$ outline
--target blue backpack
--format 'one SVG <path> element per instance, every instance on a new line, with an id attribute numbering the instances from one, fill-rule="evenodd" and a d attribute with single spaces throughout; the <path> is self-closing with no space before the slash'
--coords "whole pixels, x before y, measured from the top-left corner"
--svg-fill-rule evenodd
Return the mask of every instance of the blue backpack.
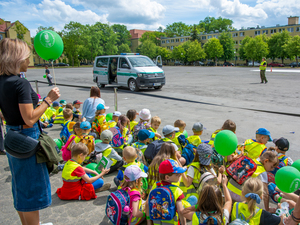
<path id="1" fill-rule="evenodd" d="M 208 224 L 208 220 L 211 219 L 213 219 L 213 223 L 211 223 L 209 224 L 215 225 L 219 224 L 218 223 L 217 219 L 211 216 L 209 216 L 205 219 L 204 220 L 201 224 L 201 212 L 195 212 L 199 220 L 199 225 L 206 225 Z"/>
<path id="2" fill-rule="evenodd" d="M 63 127 L 60 133 L 60 137 L 64 144 L 66 144 L 67 141 L 71 135 L 70 131 L 68 129 L 69 120 L 65 125 L 63 124 L 60 125 Z"/>
<path id="3" fill-rule="evenodd" d="M 111 146 L 114 147 L 119 147 L 123 145 L 124 143 L 124 138 L 121 133 L 119 127 L 112 127 L 108 129 L 113 133 L 113 137 L 110 143 Z"/>
<path id="4" fill-rule="evenodd" d="M 169 221 L 173 219 L 176 214 L 176 208 L 175 203 L 174 196 L 172 192 L 169 187 L 172 186 L 177 187 L 173 185 L 165 185 L 163 186 L 160 182 L 156 182 L 157 187 L 150 192 L 149 196 L 149 200 L 150 219 L 154 221 L 156 220 L 163 221 Z"/>
<path id="5" fill-rule="evenodd" d="M 179 137 L 178 135 L 178 140 L 182 148 L 182 154 L 181 156 L 186 159 L 186 164 L 184 165 L 188 165 L 193 162 L 195 156 L 194 152 L 194 148 L 196 148 L 197 147 L 193 145 L 189 143 L 189 142 L 185 137 L 184 135 L 180 135 Z"/>

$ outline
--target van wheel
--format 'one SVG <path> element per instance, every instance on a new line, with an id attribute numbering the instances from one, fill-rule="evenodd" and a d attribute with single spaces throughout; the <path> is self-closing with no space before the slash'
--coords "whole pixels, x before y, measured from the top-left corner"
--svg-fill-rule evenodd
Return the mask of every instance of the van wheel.
<path id="1" fill-rule="evenodd" d="M 131 91 L 138 91 L 139 89 L 137 86 L 136 81 L 134 79 L 130 79 L 128 83 L 128 86 Z"/>
<path id="2" fill-rule="evenodd" d="M 161 87 L 163 86 L 158 86 L 154 87 L 154 89 L 158 89 L 158 90 L 163 88 Z"/>

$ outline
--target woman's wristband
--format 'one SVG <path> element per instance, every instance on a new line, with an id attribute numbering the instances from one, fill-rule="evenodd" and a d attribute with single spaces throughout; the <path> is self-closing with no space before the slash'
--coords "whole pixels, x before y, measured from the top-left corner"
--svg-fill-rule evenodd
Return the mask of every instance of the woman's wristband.
<path id="1" fill-rule="evenodd" d="M 44 101 L 48 106 L 49 107 L 50 107 L 50 103 L 45 99 L 43 99 L 43 103 Z"/>

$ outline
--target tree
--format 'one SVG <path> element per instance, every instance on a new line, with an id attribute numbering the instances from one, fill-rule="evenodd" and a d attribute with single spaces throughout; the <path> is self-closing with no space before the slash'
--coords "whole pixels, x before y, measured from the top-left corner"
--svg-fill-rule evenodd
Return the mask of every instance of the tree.
<path id="1" fill-rule="evenodd" d="M 191 26 L 186 24 L 182 22 L 174 22 L 173 24 L 169 24 L 167 25 L 165 30 L 163 31 L 166 33 L 167 37 L 179 36 L 189 36 L 191 32 Z"/>
<path id="2" fill-rule="evenodd" d="M 196 23 L 195 25 L 194 23 L 193 28 L 191 32 L 191 39 L 189 40 L 194 41 L 198 41 L 199 42 L 200 41 L 199 37 L 199 33 Z"/>
<path id="3" fill-rule="evenodd" d="M 131 35 L 129 31 L 128 31 L 126 26 L 124 25 L 119 24 L 115 24 L 110 27 L 112 28 L 115 33 L 116 31 L 117 37 L 117 45 L 120 46 L 123 44 L 128 44 L 126 45 L 130 46 L 130 41 Z"/>
<path id="4" fill-rule="evenodd" d="M 281 58 L 282 62 L 283 63 L 284 63 L 284 59 L 290 56 L 284 47 L 287 44 L 291 37 L 289 33 L 290 32 L 284 31 L 283 32 L 274 34 L 271 37 L 269 41 L 270 46 L 270 53 L 271 57 L 275 59 L 275 57 L 280 58 Z"/>
<path id="5" fill-rule="evenodd" d="M 163 47 L 157 47 L 157 55 L 161 55 L 162 59 L 165 60 L 169 60 L 171 57 L 171 51 Z"/>
<path id="6" fill-rule="evenodd" d="M 188 61 L 188 50 L 190 47 L 192 43 L 189 39 L 189 41 L 187 41 L 182 44 L 181 44 L 183 48 L 186 53 L 184 56 L 185 56 L 184 59 L 184 63 L 187 63 Z"/>
<path id="7" fill-rule="evenodd" d="M 272 60 L 273 63 L 275 59 L 276 59 L 277 55 L 277 47 L 278 49 L 277 43 L 278 35 L 276 34 L 274 34 L 268 39 L 267 44 L 268 42 L 269 51 L 268 58 L 271 58 Z"/>
<path id="8" fill-rule="evenodd" d="M 220 42 L 220 43 L 223 47 L 224 54 L 222 56 L 225 62 L 234 58 L 235 54 L 235 48 L 234 46 L 235 44 L 233 39 L 231 33 L 227 32 L 222 32 L 219 36 L 218 38 Z"/>
<path id="9" fill-rule="evenodd" d="M 240 47 L 238 51 L 239 56 L 241 59 L 246 60 L 247 63 L 249 59 L 246 57 L 245 50 L 245 45 L 253 38 L 251 38 L 248 36 L 246 36 L 242 41 Z"/>
<path id="10" fill-rule="evenodd" d="M 128 44 L 127 44 L 124 43 L 120 45 L 118 49 L 118 54 L 125 53 L 131 53 L 131 50 Z"/>
<path id="11" fill-rule="evenodd" d="M 39 33 L 41 31 L 46 30 L 50 30 L 55 31 L 55 30 L 52 26 L 48 27 L 38 26 L 40 27 L 38 27 L 36 32 Z"/>
<path id="12" fill-rule="evenodd" d="M 156 31 L 148 31 L 144 33 L 140 39 L 140 40 L 142 43 L 148 40 L 152 42 L 157 46 L 160 46 L 161 44 L 161 37 L 166 37 L 166 35 L 167 34 Z"/>
<path id="13" fill-rule="evenodd" d="M 292 37 L 284 47 L 286 52 L 288 53 L 288 55 L 295 57 L 297 66 L 298 68 L 298 56 L 300 56 L 300 38 L 297 34 L 296 36 Z"/>
<path id="14" fill-rule="evenodd" d="M 153 42 L 149 40 L 145 40 L 137 49 L 137 52 L 143 55 L 145 55 L 152 59 L 154 59 L 157 55 L 157 47 Z"/>
<path id="15" fill-rule="evenodd" d="M 172 52 L 171 57 L 176 60 L 181 60 L 179 61 L 185 60 L 186 55 L 186 51 L 184 50 L 183 45 L 181 45 L 174 47 L 174 48 Z"/>
<path id="16" fill-rule="evenodd" d="M 163 27 L 161 25 L 157 30 L 157 31 L 162 33 L 163 31 Z"/>
<path id="17" fill-rule="evenodd" d="M 205 58 L 206 55 L 204 51 L 201 46 L 201 43 L 200 43 L 196 40 L 194 41 L 190 44 L 190 46 L 187 51 L 187 56 L 188 54 L 187 60 L 190 62 L 195 62 L 200 60 L 204 58 Z"/>
<path id="18" fill-rule="evenodd" d="M 21 23 L 17 20 L 14 25 L 14 27 L 13 27 L 17 34 L 17 38 L 23 40 L 24 40 L 24 36 L 28 31 L 28 29 Z M 28 42 L 27 44 L 29 44 Z"/>
<path id="19" fill-rule="evenodd" d="M 267 43 L 263 41 L 263 37 L 260 35 L 256 36 L 256 37 L 251 39 L 245 46 L 245 55 L 248 59 L 252 59 L 254 65 L 254 61 L 260 61 L 262 58 L 263 57 L 267 56 L 269 52 L 268 45 Z"/>
<path id="20" fill-rule="evenodd" d="M 234 29 L 233 26 L 232 27 L 233 22 L 232 20 L 220 17 L 217 18 L 217 19 L 213 17 L 206 17 L 205 19 L 200 21 L 199 24 L 199 28 L 202 29 L 207 33 L 211 32 L 209 31 L 213 31 L 217 30 L 220 32 L 225 31 L 229 31 Z"/>
<path id="21" fill-rule="evenodd" d="M 221 57 L 224 53 L 223 47 L 220 42 L 219 39 L 215 38 L 212 38 L 208 40 L 209 41 L 205 43 L 203 47 L 208 59 L 210 59 L 214 60 L 215 64 L 216 64 L 217 59 Z"/>

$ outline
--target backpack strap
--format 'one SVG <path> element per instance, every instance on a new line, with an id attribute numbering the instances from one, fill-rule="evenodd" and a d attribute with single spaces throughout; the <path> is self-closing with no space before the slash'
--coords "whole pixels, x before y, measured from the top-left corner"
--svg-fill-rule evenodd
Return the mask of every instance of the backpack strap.
<path id="1" fill-rule="evenodd" d="M 72 136 L 71 140 L 69 137 L 69 139 L 66 143 L 65 145 L 67 149 L 68 147 L 73 140 L 74 140 L 76 136 L 74 136 L 76 135 Z"/>
<path id="2" fill-rule="evenodd" d="M 199 223 L 200 225 L 200 218 L 201 212 L 199 211 L 197 211 L 195 212 L 197 217 L 198 217 Z"/>

